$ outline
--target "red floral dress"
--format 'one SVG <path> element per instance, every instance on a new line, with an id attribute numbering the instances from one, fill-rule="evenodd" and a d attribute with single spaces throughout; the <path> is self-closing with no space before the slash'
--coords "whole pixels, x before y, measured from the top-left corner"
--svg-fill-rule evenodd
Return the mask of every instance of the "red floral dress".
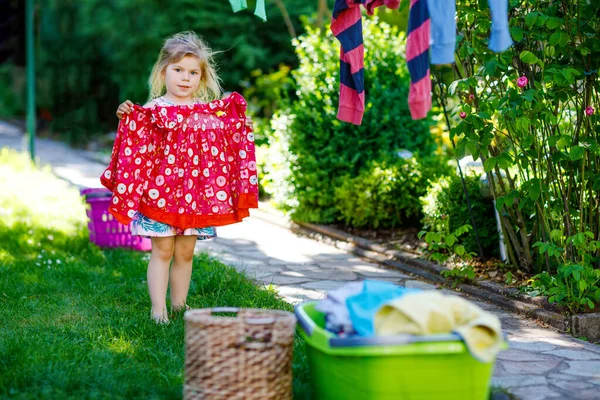
<path id="1" fill-rule="evenodd" d="M 254 133 L 246 127 L 246 103 L 241 95 L 234 93 L 227 98 L 208 103 L 182 106 L 171 106 L 157 105 L 151 108 L 134 106 L 132 112 L 120 122 L 110 164 L 101 177 L 101 183 L 113 192 L 112 203 L 109 210 L 121 223 L 128 224 L 137 212 L 153 220 L 164 223 L 182 230 L 224 225 L 239 222 L 249 215 L 249 209 L 258 207 L 258 183 L 255 156 Z"/>

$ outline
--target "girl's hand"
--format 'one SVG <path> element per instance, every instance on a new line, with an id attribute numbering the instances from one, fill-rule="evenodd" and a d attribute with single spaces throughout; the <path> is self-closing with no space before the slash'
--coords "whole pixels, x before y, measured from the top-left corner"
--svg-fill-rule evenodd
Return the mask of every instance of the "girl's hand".
<path id="1" fill-rule="evenodd" d="M 253 125 L 253 121 L 251 117 L 250 116 L 246 116 L 246 127 L 251 128 L 249 129 L 254 130 Z"/>
<path id="2" fill-rule="evenodd" d="M 117 108 L 116 114 L 119 119 L 124 118 L 125 114 L 129 114 L 132 110 L 133 103 L 129 100 L 126 100 L 126 101 L 119 105 L 118 110 Z"/>

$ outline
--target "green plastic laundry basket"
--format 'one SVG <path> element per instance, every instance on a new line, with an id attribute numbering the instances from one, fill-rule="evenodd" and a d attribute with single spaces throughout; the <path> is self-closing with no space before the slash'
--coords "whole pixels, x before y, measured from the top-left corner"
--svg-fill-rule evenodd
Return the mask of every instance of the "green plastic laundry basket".
<path id="1" fill-rule="evenodd" d="M 494 362 L 485 364 L 475 359 L 469 352 L 459 336 L 454 334 L 425 336 L 401 335 L 364 338 L 340 338 L 324 329 L 325 321 L 324 314 L 315 309 L 317 302 L 312 301 L 298 304 L 294 309 L 298 320 L 298 332 L 306 342 L 306 348 L 313 389 L 313 398 L 317 399 L 338 400 L 487 400 Z"/>

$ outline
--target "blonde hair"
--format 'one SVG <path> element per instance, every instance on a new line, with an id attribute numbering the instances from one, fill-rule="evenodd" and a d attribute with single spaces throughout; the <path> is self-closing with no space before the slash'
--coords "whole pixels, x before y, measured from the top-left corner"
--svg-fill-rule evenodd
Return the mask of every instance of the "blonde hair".
<path id="1" fill-rule="evenodd" d="M 200 83 L 197 92 L 193 94 L 194 98 L 207 102 L 220 98 L 222 89 L 216 71 L 213 59 L 214 52 L 208 46 L 205 42 L 192 31 L 187 31 L 172 35 L 166 39 L 151 72 L 149 79 L 149 85 L 150 89 L 149 102 L 159 97 L 165 92 L 165 70 L 168 65 L 178 62 L 186 56 L 194 56 L 199 59 L 201 72 Z"/>

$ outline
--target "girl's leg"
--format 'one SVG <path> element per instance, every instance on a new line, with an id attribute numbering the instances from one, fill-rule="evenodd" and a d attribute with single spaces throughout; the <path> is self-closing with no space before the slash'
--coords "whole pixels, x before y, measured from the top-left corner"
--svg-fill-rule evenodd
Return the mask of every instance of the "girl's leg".
<path id="1" fill-rule="evenodd" d="M 152 318 L 159 322 L 168 322 L 166 307 L 166 294 L 168 285 L 169 273 L 169 266 L 173 257 L 175 237 L 152 237 L 152 249 L 150 261 L 148 266 L 147 277 L 148 286 L 152 305 Z"/>
<path id="2" fill-rule="evenodd" d="M 174 258 L 170 273 L 170 288 L 171 308 L 174 310 L 184 309 L 186 305 L 186 301 L 190 284 L 192 269 L 192 263 L 197 236 L 176 236 L 175 241 Z"/>

